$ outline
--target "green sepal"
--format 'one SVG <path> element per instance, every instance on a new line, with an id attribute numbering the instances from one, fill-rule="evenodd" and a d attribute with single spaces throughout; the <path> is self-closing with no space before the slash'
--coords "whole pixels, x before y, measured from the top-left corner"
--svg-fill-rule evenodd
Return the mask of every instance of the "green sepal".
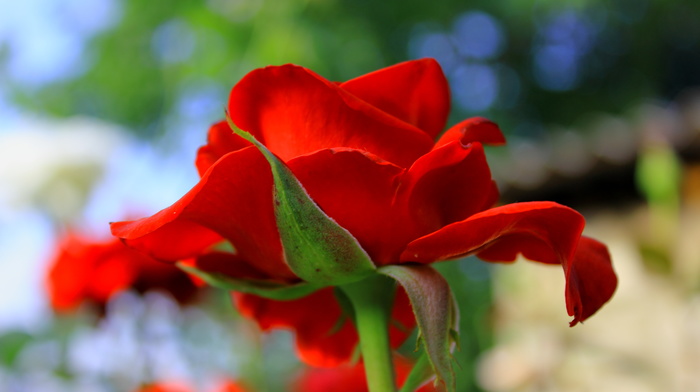
<path id="1" fill-rule="evenodd" d="M 203 271 L 195 267 L 180 262 L 175 265 L 184 271 L 200 278 L 211 286 L 227 290 L 240 292 L 257 295 L 265 298 L 283 301 L 297 299 L 308 295 L 323 287 L 305 282 L 288 285 L 267 281 L 244 279 L 236 279 L 222 274 Z"/>
<path id="2" fill-rule="evenodd" d="M 453 335 L 457 330 L 458 315 L 453 296 L 448 283 L 440 273 L 428 265 L 388 265 L 378 269 L 379 273 L 389 276 L 397 281 L 405 290 L 410 300 L 419 330 L 419 341 L 422 345 L 439 383 L 443 384 L 446 391 L 455 392 L 456 384 L 451 352 L 454 346 L 454 340 Z"/>
<path id="3" fill-rule="evenodd" d="M 287 264 L 294 273 L 305 281 L 315 284 L 336 286 L 360 280 L 377 270 L 369 256 L 352 235 L 322 211 L 320 207 L 314 202 L 288 167 L 253 136 L 237 128 L 227 116 L 230 127 L 236 133 L 256 146 L 270 164 L 274 185 L 274 207 L 277 224 Z"/>

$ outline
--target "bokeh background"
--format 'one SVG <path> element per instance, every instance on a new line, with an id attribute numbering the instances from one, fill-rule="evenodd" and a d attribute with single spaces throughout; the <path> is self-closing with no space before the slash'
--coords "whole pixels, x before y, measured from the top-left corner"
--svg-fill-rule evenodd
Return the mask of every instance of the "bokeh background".
<path id="1" fill-rule="evenodd" d="M 582 211 L 588 219 L 587 233 L 608 243 L 621 281 L 613 301 L 583 325 L 570 329 L 564 306 L 562 270 L 526 262 L 494 267 L 472 258 L 440 265 L 452 283 L 461 311 L 461 347 L 457 354 L 460 391 L 700 391 L 700 3 L 688 0 L 463 1 L 373 0 L 29 0 L 2 2 L 0 9 L 0 390 L 9 392 L 128 391 L 142 383 L 163 379 L 181 381 L 204 388 L 227 376 L 241 380 L 261 391 L 283 391 L 303 366 L 295 360 L 290 333 L 262 334 L 233 310 L 225 293 L 211 290 L 195 305 L 180 307 L 167 294 L 126 292 L 112 298 L 101 319 L 89 305 L 67 314 L 54 314 L 47 299 L 45 276 L 60 237 L 70 229 L 108 239 L 108 222 L 152 213 L 174 202 L 198 180 L 193 161 L 197 147 L 205 142 L 207 126 L 221 118 L 229 89 L 251 69 L 272 64 L 297 63 L 339 82 L 403 60 L 432 56 L 441 63 L 452 87 L 451 123 L 476 114 L 499 122 L 509 145 L 487 150 L 504 202 L 553 199 Z"/>

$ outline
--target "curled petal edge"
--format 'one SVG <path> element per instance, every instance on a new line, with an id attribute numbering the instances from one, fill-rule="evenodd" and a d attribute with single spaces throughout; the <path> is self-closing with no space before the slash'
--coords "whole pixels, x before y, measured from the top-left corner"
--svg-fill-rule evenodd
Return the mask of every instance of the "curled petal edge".
<path id="1" fill-rule="evenodd" d="M 589 237 L 581 236 L 573 259 L 566 273 L 566 298 L 568 315 L 575 317 L 570 323 L 572 327 L 590 317 L 611 299 L 617 287 L 618 279 L 613 267 L 610 255 L 606 246 L 600 242 Z"/>
<path id="2" fill-rule="evenodd" d="M 475 142 L 491 145 L 503 145 L 506 141 L 504 136 L 497 124 L 483 117 L 473 117 L 456 124 L 446 131 L 435 144 L 434 149 L 436 149 L 455 140 L 459 140 L 464 145 Z"/>
<path id="3" fill-rule="evenodd" d="M 526 202 L 493 208 L 452 224 L 409 243 L 400 258 L 404 262 L 427 263 L 475 254 L 483 260 L 493 262 L 513 262 L 520 254 L 528 259 L 549 264 L 562 264 L 566 279 L 565 297 L 568 315 L 573 316 L 572 326 L 588 318 L 610 299 L 617 285 L 617 281 L 608 252 L 604 245 L 587 237 L 580 236 L 586 221 L 577 211 L 553 202 Z"/>

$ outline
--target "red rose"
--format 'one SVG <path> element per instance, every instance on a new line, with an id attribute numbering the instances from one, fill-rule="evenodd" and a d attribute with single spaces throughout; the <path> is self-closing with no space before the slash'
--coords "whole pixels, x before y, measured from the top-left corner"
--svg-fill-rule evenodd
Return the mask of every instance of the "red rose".
<path id="1" fill-rule="evenodd" d="M 493 208 L 498 196 L 481 144 L 504 144 L 504 138 L 496 124 L 476 117 L 451 127 L 439 139 L 449 111 L 449 87 L 437 62 L 425 59 L 398 64 L 343 83 L 333 83 L 302 67 L 287 65 L 254 70 L 241 80 L 231 91 L 228 112 L 233 125 L 251 135 L 285 163 L 317 206 L 358 241 L 375 267 L 407 263 L 430 263 L 474 254 L 487 261 L 511 262 L 520 254 L 533 261 L 563 266 L 567 282 L 565 298 L 572 325 L 589 317 L 611 297 L 617 282 L 605 245 L 581 236 L 585 219 L 576 211 L 552 202 L 517 203 Z M 112 233 L 156 258 L 174 261 L 196 256 L 195 267 L 202 271 L 223 275 L 241 282 L 252 281 L 281 286 L 298 284 L 302 279 L 290 267 L 288 255 L 295 250 L 285 248 L 276 216 L 278 199 L 273 199 L 273 176 L 268 156 L 221 121 L 210 129 L 208 144 L 200 149 L 196 163 L 202 179 L 193 189 L 173 205 L 146 219 L 112 224 Z M 256 319 L 263 328 L 286 327 L 296 330 L 301 358 L 315 365 L 332 365 L 350 358 L 357 340 L 353 324 L 343 313 L 331 286 L 296 300 L 281 302 L 244 293 L 235 296 L 241 312 Z M 395 304 L 393 316 L 409 329 L 416 323 L 402 293 Z M 392 343 L 397 346 L 406 336 L 405 327 L 392 331 Z M 233 247 L 228 252 L 214 246 L 224 240 Z"/>
<path id="2" fill-rule="evenodd" d="M 52 307 L 58 311 L 69 311 L 84 303 L 88 302 L 103 309 L 110 297 L 120 291 L 130 289 L 140 292 L 157 289 L 170 293 L 175 299 L 183 303 L 193 298 L 198 289 L 191 277 L 179 269 L 169 264 L 154 260 L 126 246 L 118 238 L 101 242 L 93 241 L 70 233 L 61 240 L 46 277 L 46 285 Z"/>

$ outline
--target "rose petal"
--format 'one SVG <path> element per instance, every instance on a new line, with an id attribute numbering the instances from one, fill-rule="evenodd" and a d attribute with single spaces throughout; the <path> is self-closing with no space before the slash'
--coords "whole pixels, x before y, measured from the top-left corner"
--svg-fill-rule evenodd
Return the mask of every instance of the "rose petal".
<path id="1" fill-rule="evenodd" d="M 233 297 L 241 313 L 255 320 L 261 328 L 266 331 L 275 328 L 290 328 L 295 332 L 297 349 L 301 359 L 310 365 L 328 367 L 345 363 L 351 359 L 358 343 L 358 336 L 350 315 L 344 314 L 332 288 L 326 288 L 300 299 L 288 301 L 276 301 L 249 294 L 234 293 Z M 399 347 L 412 332 L 415 322 L 411 306 L 406 294 L 403 290 L 397 290 L 391 316 L 389 333 L 390 343 L 393 348 Z"/>
<path id="2" fill-rule="evenodd" d="M 301 360 L 314 366 L 335 366 L 349 360 L 352 356 L 358 341 L 358 336 L 350 317 L 344 316 L 341 308 L 335 297 L 333 288 L 326 288 L 300 299 L 288 301 L 276 301 L 249 294 L 234 294 L 236 305 L 242 314 L 254 319 L 262 330 L 266 331 L 274 328 L 290 328 L 295 332 L 297 349 Z"/>
<path id="3" fill-rule="evenodd" d="M 159 262 L 125 245 L 115 237 L 105 241 L 98 241 L 71 234 L 63 238 L 46 278 L 46 285 L 52 306 L 56 311 L 67 311 L 73 309 L 82 303 L 88 302 L 103 308 L 113 295 L 125 289 L 131 289 L 141 293 L 156 289 L 168 292 L 180 303 L 186 303 L 194 298 L 198 288 L 187 274 L 172 265 Z"/>
<path id="4" fill-rule="evenodd" d="M 579 213 L 567 207 L 551 202 L 527 202 L 507 205 L 490 209 L 474 215 L 462 221 L 454 223 L 410 243 L 400 257 L 402 261 L 427 262 L 450 259 L 476 253 L 481 258 L 488 261 L 514 261 L 520 253 L 530 260 L 548 263 L 565 263 L 572 258 L 584 224 L 584 219 Z"/>
<path id="5" fill-rule="evenodd" d="M 330 368 L 306 368 L 294 381 L 291 386 L 291 391 L 296 392 L 368 392 L 364 363 L 359 362 L 351 365 L 346 365 Z M 407 359 L 398 355 L 394 355 L 394 365 L 397 384 L 401 387 L 411 371 L 414 364 Z M 420 387 L 416 392 L 434 392 L 439 390 L 431 383 Z"/>
<path id="6" fill-rule="evenodd" d="M 407 199 L 407 210 L 423 229 L 422 234 L 431 232 L 451 223 L 465 219 L 471 215 L 493 206 L 498 197 L 498 192 L 493 182 L 482 146 L 478 143 L 466 147 L 456 140 L 434 150 L 418 159 L 402 179 L 401 192 Z"/>
<path id="7" fill-rule="evenodd" d="M 197 185 L 173 205 L 150 217 L 135 221 L 112 223 L 112 234 L 123 239 L 129 245 L 147 252 L 156 258 L 175 261 L 195 256 L 202 253 L 211 245 L 223 237 L 232 244 L 238 255 L 254 263 L 256 268 L 273 278 L 292 280 L 296 278 L 284 262 L 281 245 L 274 217 L 272 195 L 272 180 L 269 165 L 256 148 L 250 147 L 228 154 L 217 161 L 204 175 Z"/>
<path id="8" fill-rule="evenodd" d="M 340 84 L 342 88 L 372 105 L 404 121 L 414 125 L 425 132 L 433 139 L 444 129 L 450 107 L 449 86 L 440 66 L 434 59 L 422 59 L 402 63 L 370 73 Z"/>
<path id="9" fill-rule="evenodd" d="M 136 278 L 131 285 L 131 288 L 136 291 L 142 293 L 152 290 L 159 290 L 169 293 L 178 303 L 183 304 L 189 303 L 197 298 L 197 294 L 201 291 L 201 285 L 191 276 L 170 263 L 166 263 L 150 258 L 146 258 L 138 263 Z M 141 253 L 132 249 L 128 249 L 134 253 Z M 122 247 L 129 248 L 122 243 Z"/>
<path id="10" fill-rule="evenodd" d="M 134 221 L 127 221 L 111 223 L 112 234 L 124 240 L 127 245 L 144 253 L 153 258 L 164 261 L 174 261 L 197 256 L 205 249 L 223 240 L 221 236 L 212 230 L 198 223 L 184 218 L 180 218 L 178 210 L 184 209 L 184 202 L 179 205 L 174 205 L 150 217 Z"/>
<path id="11" fill-rule="evenodd" d="M 312 198 L 321 208 L 327 214 L 355 237 L 374 262 L 379 265 L 395 261 L 403 247 L 411 240 L 417 237 L 415 229 L 407 220 L 407 215 L 393 207 L 393 203 L 398 183 L 397 178 L 404 170 L 371 154 L 356 150 L 346 149 L 328 149 L 294 159 L 287 163 Z"/>
<path id="12" fill-rule="evenodd" d="M 129 287 L 136 277 L 137 272 L 135 267 L 147 257 L 126 247 L 116 240 L 104 243 L 90 242 L 72 234 L 62 239 L 46 277 L 46 285 L 52 307 L 57 311 L 69 311 L 74 309 L 84 302 L 93 302 L 100 306 L 105 304 L 111 295 Z"/>
<path id="13" fill-rule="evenodd" d="M 401 257 L 402 261 L 427 262 L 449 259 L 475 253 L 485 261 L 504 262 L 514 261 L 519 254 L 530 260 L 553 264 L 561 264 L 565 272 L 567 311 L 575 317 L 571 325 L 584 320 L 600 308 L 611 296 L 615 289 L 617 280 L 611 265 L 610 258 L 604 245 L 594 240 L 579 236 L 585 223 L 582 216 L 576 211 L 552 202 L 530 202 L 512 204 L 487 210 L 418 239 L 409 244 Z"/>
<path id="14" fill-rule="evenodd" d="M 377 265 L 383 265 L 395 262 L 407 243 L 414 239 L 493 205 L 498 195 L 491 178 L 482 147 L 478 144 L 465 148 L 458 141 L 431 152 L 417 160 L 408 172 L 375 156 L 361 151 L 348 149 L 331 149 L 296 158 L 288 162 L 289 166 L 311 196 L 325 212 L 355 237 Z"/>
<path id="15" fill-rule="evenodd" d="M 171 382 L 163 382 L 154 384 L 146 385 L 135 391 L 136 392 L 192 392 L 193 390 L 187 385 L 179 383 Z"/>
<path id="16" fill-rule="evenodd" d="M 239 384 L 232 381 L 224 381 L 226 382 L 220 384 L 218 387 L 211 390 L 213 392 L 246 392 L 248 389 Z"/>
<path id="17" fill-rule="evenodd" d="M 284 161 L 325 148 L 347 147 L 365 150 L 393 163 L 406 167 L 432 147 L 432 139 L 419 129 L 380 110 L 309 70 L 294 65 L 274 66 L 253 71 L 243 78 L 232 90 L 229 102 L 229 114 L 233 122 L 243 130 L 251 133 Z"/>
<path id="18" fill-rule="evenodd" d="M 236 279 L 250 279 L 258 281 L 263 281 L 269 279 L 269 275 L 261 271 L 246 259 L 236 254 L 221 252 L 211 252 L 194 258 L 183 261 L 184 264 L 197 268 L 197 269 L 210 274 L 219 274 Z"/>
<path id="19" fill-rule="evenodd" d="M 573 326 L 591 316 L 611 298 L 617 286 L 617 277 L 613 269 L 609 253 L 605 245 L 589 237 L 582 236 L 578 244 L 574 258 L 567 273 L 566 299 L 568 314 L 575 317 L 569 325 Z"/>
<path id="20" fill-rule="evenodd" d="M 209 167 L 226 154 L 230 152 L 236 151 L 251 145 L 252 144 L 233 132 L 226 121 L 220 121 L 210 127 L 207 139 L 207 144 L 198 150 L 196 161 L 196 166 L 201 178 Z"/>
<path id="21" fill-rule="evenodd" d="M 356 364 L 349 364 L 328 368 L 306 368 L 293 382 L 290 388 L 291 392 L 345 392 L 349 391 L 358 392 L 368 392 L 367 384 L 364 366 L 360 361 Z"/>
<path id="22" fill-rule="evenodd" d="M 465 120 L 453 126 L 448 130 L 442 136 L 435 144 L 434 149 L 438 148 L 453 141 L 458 140 L 465 145 L 475 142 L 492 145 L 500 145 L 505 144 L 505 139 L 498 125 L 485 118 L 477 117 L 473 117 Z"/>
<path id="23" fill-rule="evenodd" d="M 253 143 L 265 157 L 270 165 L 274 186 L 274 210 L 277 226 L 287 265 L 300 278 L 307 282 L 321 287 L 342 285 L 361 279 L 372 273 L 376 268 L 369 255 L 361 246 L 355 237 L 325 213 L 311 197 L 289 167 L 246 131 L 237 130 L 240 135 Z"/>

